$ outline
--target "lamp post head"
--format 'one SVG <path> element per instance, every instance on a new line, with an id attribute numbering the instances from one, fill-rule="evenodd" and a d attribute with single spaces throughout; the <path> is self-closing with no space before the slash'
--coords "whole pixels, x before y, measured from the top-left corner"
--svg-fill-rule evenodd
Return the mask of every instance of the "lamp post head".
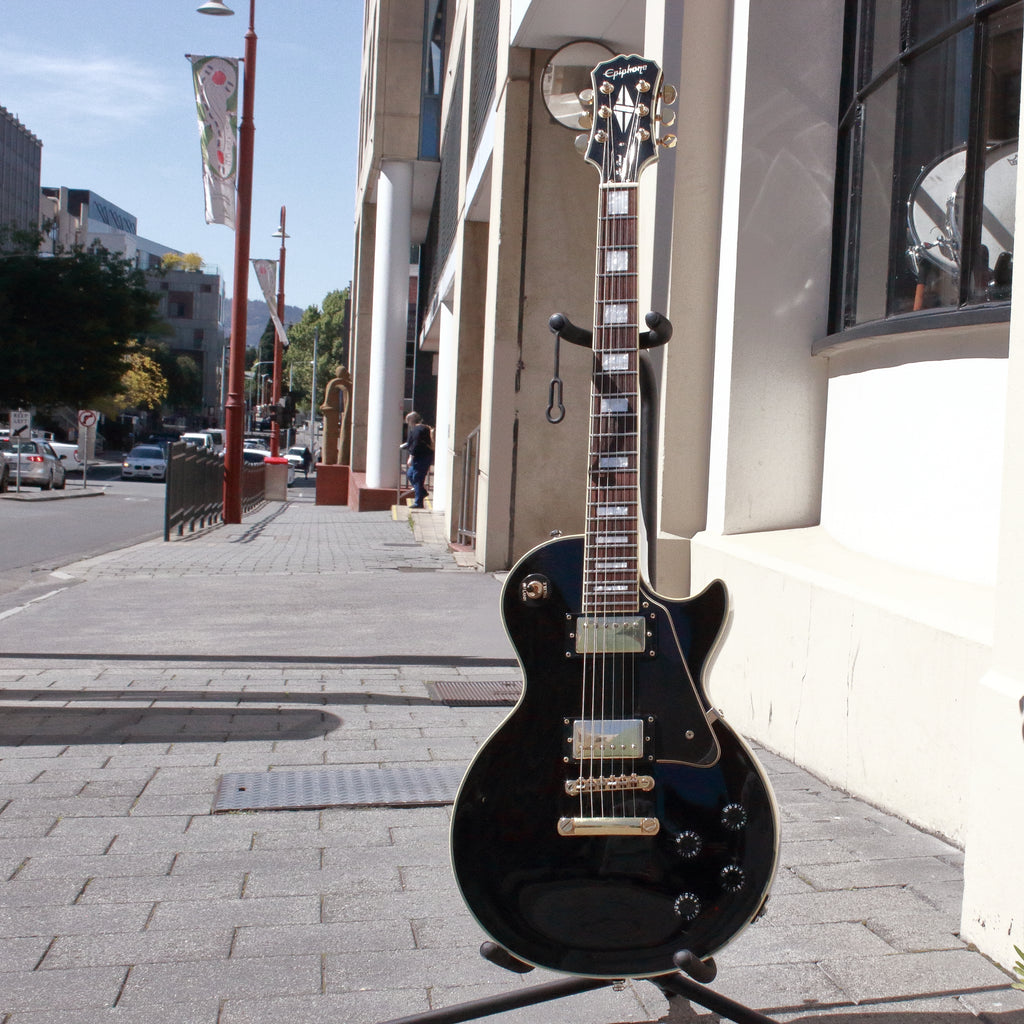
<path id="1" fill-rule="evenodd" d="M 221 16 L 233 15 L 234 11 L 229 8 L 222 0 L 204 0 L 206 1 L 197 8 L 197 12 L 203 14 Z"/>
<path id="2" fill-rule="evenodd" d="M 283 240 L 292 236 L 283 231 L 282 227 L 278 227 L 278 228 L 272 235 L 272 237 L 279 238 Z"/>

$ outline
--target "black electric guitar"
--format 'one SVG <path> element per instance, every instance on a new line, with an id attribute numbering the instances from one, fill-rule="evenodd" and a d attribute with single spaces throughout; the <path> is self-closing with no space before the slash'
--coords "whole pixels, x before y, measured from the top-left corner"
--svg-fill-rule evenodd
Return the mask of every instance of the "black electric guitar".
<path id="1" fill-rule="evenodd" d="M 774 874 L 778 847 L 776 808 L 767 780 L 749 749 L 713 710 L 701 685 L 704 667 L 718 640 L 727 612 L 727 590 L 719 580 L 687 601 L 662 598 L 642 578 L 639 561 L 639 418 L 637 264 L 637 179 L 644 166 L 655 159 L 655 115 L 662 72 L 654 62 L 633 55 L 602 62 L 593 72 L 595 111 L 586 158 L 601 170 L 589 459 L 585 535 L 551 540 L 525 555 L 507 577 L 501 599 L 503 618 L 526 678 L 521 700 L 482 748 L 466 773 L 452 812 L 451 851 L 455 874 L 469 909 L 494 942 L 529 964 L 577 975 L 609 978 L 654 976 L 675 971 L 674 954 L 684 951 L 705 958 L 741 931 L 762 908 Z"/>

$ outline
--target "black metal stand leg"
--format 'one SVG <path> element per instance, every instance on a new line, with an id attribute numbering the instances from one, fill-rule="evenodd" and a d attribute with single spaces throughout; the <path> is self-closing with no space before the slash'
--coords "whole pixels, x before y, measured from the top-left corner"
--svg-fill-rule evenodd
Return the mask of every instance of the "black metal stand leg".
<path id="1" fill-rule="evenodd" d="M 568 978 L 496 996 L 466 1002 L 450 1007 L 395 1019 L 381 1024 L 458 1024 L 521 1007 L 537 1004 L 617 984 L 614 979 L 586 978 Z M 667 995 L 679 995 L 737 1024 L 776 1024 L 771 1018 L 710 989 L 700 982 L 713 980 L 717 971 L 713 959 L 701 960 L 689 951 L 683 949 L 673 958 L 681 971 L 648 979 Z M 486 959 L 516 973 L 526 973 L 533 969 L 494 943 L 485 942 L 480 950 Z"/>
<path id="2" fill-rule="evenodd" d="M 520 1007 L 532 1005 L 612 985 L 613 981 L 604 979 L 570 978 L 564 981 L 557 981 L 528 988 L 498 996 L 469 1001 L 450 1007 L 396 1019 L 382 1024 L 454 1024 L 477 1019 Z"/>

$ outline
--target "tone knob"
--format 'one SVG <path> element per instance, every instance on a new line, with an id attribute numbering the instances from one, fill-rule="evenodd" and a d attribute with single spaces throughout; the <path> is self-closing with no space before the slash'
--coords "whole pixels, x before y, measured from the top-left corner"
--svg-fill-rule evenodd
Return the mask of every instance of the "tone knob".
<path id="1" fill-rule="evenodd" d="M 680 834 L 675 840 L 678 855 L 685 859 L 692 859 L 699 855 L 703 847 L 703 840 L 699 834 L 691 830 L 687 830 Z"/>
<path id="2" fill-rule="evenodd" d="M 737 864 L 728 864 L 719 872 L 719 878 L 723 889 L 729 892 L 737 892 L 742 889 L 745 883 L 745 873 Z"/>
<path id="3" fill-rule="evenodd" d="M 735 803 L 727 804 L 722 810 L 721 815 L 721 824 L 726 830 L 737 832 L 743 829 L 747 823 L 747 813 L 745 809 L 741 804 Z"/>
<path id="4" fill-rule="evenodd" d="M 698 917 L 702 909 L 702 904 L 699 898 L 695 895 L 691 893 L 683 893 L 678 896 L 674 903 L 674 912 L 683 920 L 689 922 L 693 921 Z"/>

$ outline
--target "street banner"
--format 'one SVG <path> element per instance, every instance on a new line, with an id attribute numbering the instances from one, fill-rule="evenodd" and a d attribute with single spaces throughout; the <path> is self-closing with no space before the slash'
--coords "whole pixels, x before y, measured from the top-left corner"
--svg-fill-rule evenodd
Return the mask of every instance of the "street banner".
<path id="1" fill-rule="evenodd" d="M 235 229 L 235 183 L 237 164 L 238 60 L 233 58 L 190 55 L 197 110 L 202 156 L 206 222 L 223 224 Z"/>
<path id="2" fill-rule="evenodd" d="M 271 260 L 254 260 L 252 262 L 256 275 L 269 309 L 271 318 L 280 339 L 283 347 L 287 347 L 287 333 L 278 315 L 275 290 L 277 281 L 277 261 Z"/>

